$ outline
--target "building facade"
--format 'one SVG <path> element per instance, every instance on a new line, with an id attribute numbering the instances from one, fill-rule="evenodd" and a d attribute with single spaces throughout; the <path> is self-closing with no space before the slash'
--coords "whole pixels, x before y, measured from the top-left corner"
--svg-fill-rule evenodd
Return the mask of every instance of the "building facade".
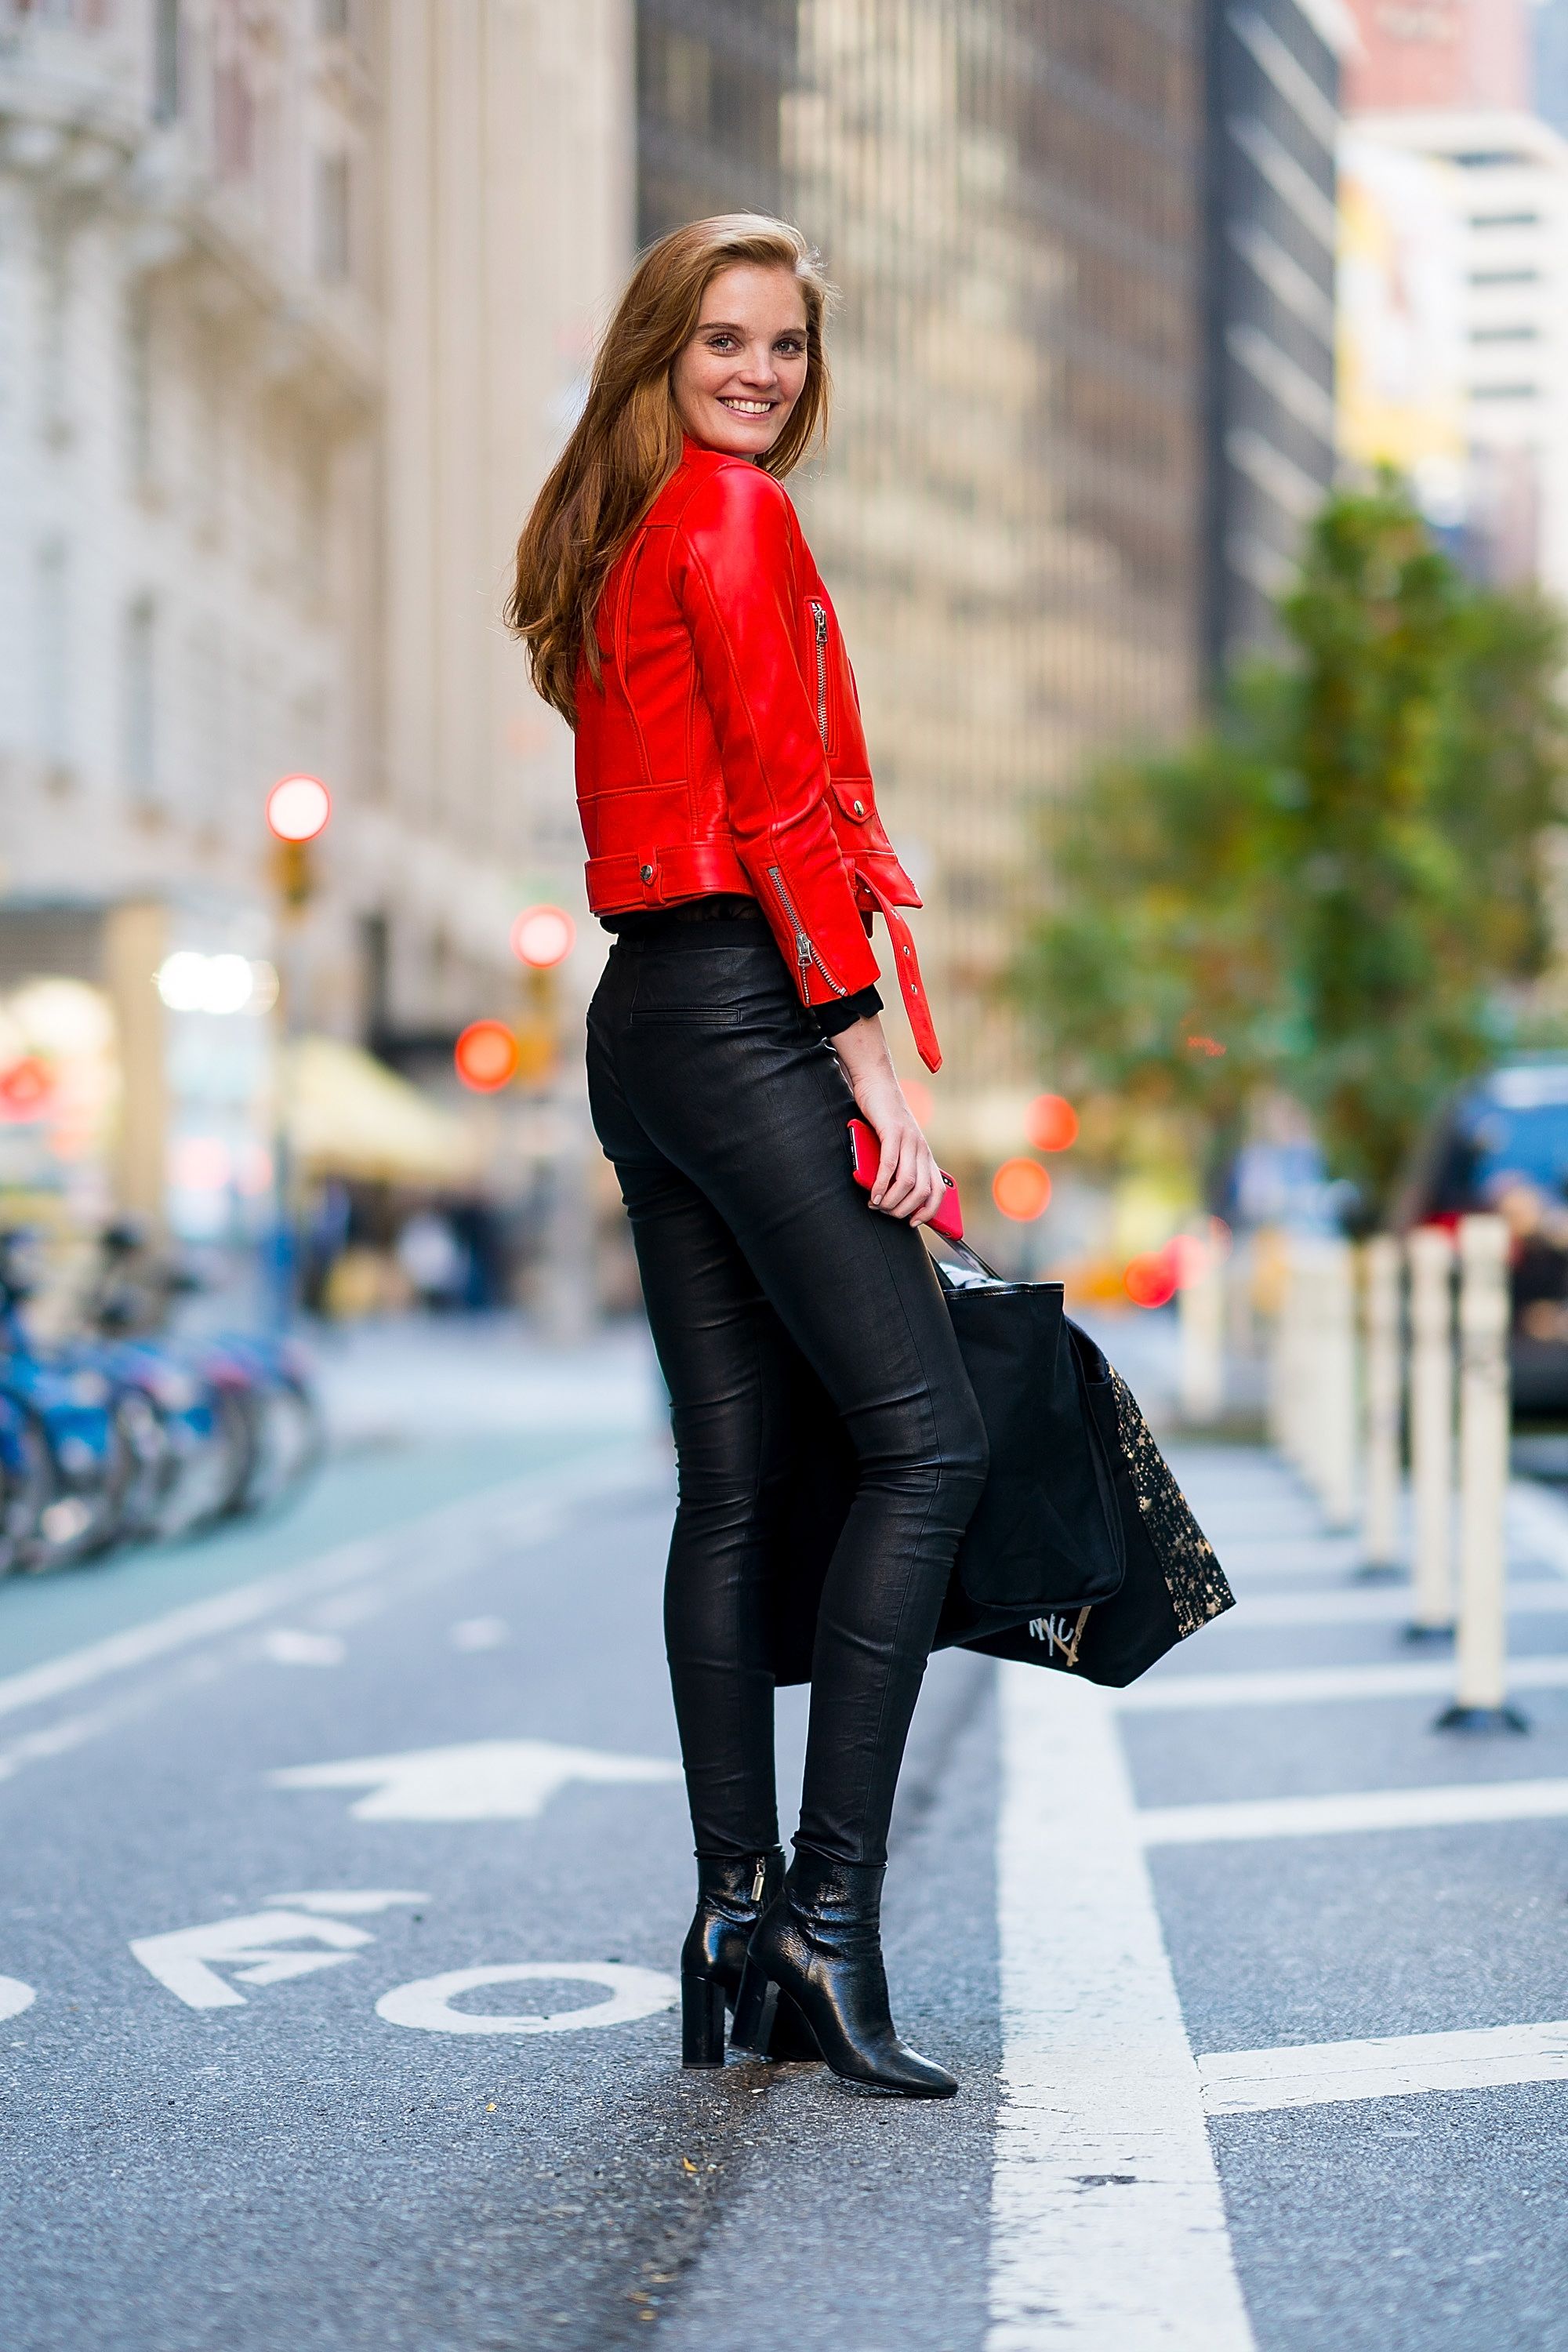
<path id="1" fill-rule="evenodd" d="M 742 15 L 699 0 L 638 0 L 638 221 L 646 236 L 700 212 L 780 201 L 818 244 L 845 299 L 831 335 L 838 408 L 828 457 L 794 485 L 852 646 L 883 810 L 927 902 L 918 930 L 949 1065 L 934 1086 L 933 1132 L 955 1158 L 1019 1148 L 1021 1104 L 1036 1082 L 1009 1008 L 1005 975 L 1041 885 L 1040 813 L 1110 745 L 1169 740 L 1197 707 L 1201 635 L 1194 581 L 1202 495 L 1202 23 L 1195 4 L 1140 0 L 785 0 Z"/>
<path id="2" fill-rule="evenodd" d="M 276 959 L 279 902 L 261 810 L 268 784 L 294 769 L 322 775 L 335 798 L 310 906 L 290 925 L 291 1023 L 347 1036 L 511 1012 L 519 985 L 506 929 L 520 902 L 579 892 L 567 738 L 535 701 L 498 618 L 510 547 L 528 499 L 570 420 L 595 322 L 630 251 L 630 16 L 622 0 L 582 0 L 570 16 L 538 0 L 0 0 L 0 308 L 11 322 L 0 371 L 0 778 L 7 815 L 0 873 L 0 1160 L 18 1181 L 75 1148 L 61 1120 L 6 1116 L 5 1070 L 62 1064 L 37 1020 L 100 1036 L 97 1143 L 73 1181 L 85 1208 L 110 1198 L 215 1234 L 263 1212 L 268 1024 L 161 1003 L 151 978 L 171 951 Z"/>
<path id="3" fill-rule="evenodd" d="M 1303 528 L 1324 500 L 1335 465 L 1335 358 L 1336 159 L 1341 61 L 1352 30 L 1342 12 L 1313 0 L 1208 0 L 1206 36 L 1205 216 L 1208 387 L 1206 415 L 1204 628 L 1205 669 L 1215 684 L 1238 658 L 1274 643 L 1274 602 L 1292 575 Z"/>

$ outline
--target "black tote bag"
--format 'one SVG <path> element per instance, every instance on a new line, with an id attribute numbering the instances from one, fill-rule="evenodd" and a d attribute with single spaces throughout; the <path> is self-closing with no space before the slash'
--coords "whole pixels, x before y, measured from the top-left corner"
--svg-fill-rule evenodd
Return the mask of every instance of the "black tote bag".
<path id="1" fill-rule="evenodd" d="M 1126 1385 L 1090 1338 L 1065 1316 L 1061 1284 L 1007 1283 L 967 1247 L 926 1235 L 990 1441 L 992 1468 L 955 1563 L 933 1647 L 959 1645 L 1121 1687 L 1234 1601 L 1229 1587 Z M 829 1400 L 803 1360 L 795 1359 L 790 1408 L 795 1465 L 775 1525 L 770 1616 L 770 1659 L 780 1685 L 809 1680 L 816 1613 L 828 1562 L 856 1489 L 855 1455 Z"/>

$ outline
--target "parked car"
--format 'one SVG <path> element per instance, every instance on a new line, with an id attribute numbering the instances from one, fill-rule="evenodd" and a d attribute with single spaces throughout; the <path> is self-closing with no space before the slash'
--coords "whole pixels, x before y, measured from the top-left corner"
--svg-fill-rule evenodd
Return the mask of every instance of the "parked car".
<path id="1" fill-rule="evenodd" d="M 1488 1210 L 1505 1216 L 1513 1233 L 1510 1350 L 1515 1411 L 1527 1416 L 1568 1413 L 1568 1055 L 1520 1055 L 1462 1089 L 1439 1117 L 1420 1152 L 1402 1208 L 1402 1223 L 1454 1223 L 1463 1214 Z"/>

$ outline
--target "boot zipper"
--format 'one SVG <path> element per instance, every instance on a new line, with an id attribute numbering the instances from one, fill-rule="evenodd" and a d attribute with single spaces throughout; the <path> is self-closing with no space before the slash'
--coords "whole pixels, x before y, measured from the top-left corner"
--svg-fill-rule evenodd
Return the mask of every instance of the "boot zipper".
<path id="1" fill-rule="evenodd" d="M 819 600 L 812 600 L 810 605 L 813 619 L 816 645 L 816 665 L 818 730 L 825 746 L 827 740 L 828 730 L 827 705 L 827 614 L 826 604 Z"/>
<path id="2" fill-rule="evenodd" d="M 766 1857 L 760 1854 L 757 1858 L 751 1899 L 753 1907 L 760 1906 L 765 1881 L 766 1870 Z"/>
<path id="3" fill-rule="evenodd" d="M 782 879 L 779 867 L 772 866 L 767 871 L 795 931 L 797 961 L 803 973 L 815 965 L 834 992 L 842 997 L 849 992 L 826 964 L 802 924 Z"/>

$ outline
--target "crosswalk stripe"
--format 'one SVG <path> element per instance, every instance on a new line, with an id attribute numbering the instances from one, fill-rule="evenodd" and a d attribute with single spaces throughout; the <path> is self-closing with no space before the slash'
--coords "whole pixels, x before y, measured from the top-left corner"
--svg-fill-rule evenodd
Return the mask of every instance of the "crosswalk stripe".
<path id="1" fill-rule="evenodd" d="M 1568 2080 L 1568 2022 L 1560 2021 L 1208 2054 L 1197 2060 L 1205 2107 L 1210 2116 L 1252 2114 L 1305 2105 Z"/>
<path id="2" fill-rule="evenodd" d="M 1144 1845 L 1158 1847 L 1432 1827 L 1449 1827 L 1568 1817 L 1568 1779 L 1542 1779 L 1190 1804 L 1143 1810 L 1136 1818 Z"/>

